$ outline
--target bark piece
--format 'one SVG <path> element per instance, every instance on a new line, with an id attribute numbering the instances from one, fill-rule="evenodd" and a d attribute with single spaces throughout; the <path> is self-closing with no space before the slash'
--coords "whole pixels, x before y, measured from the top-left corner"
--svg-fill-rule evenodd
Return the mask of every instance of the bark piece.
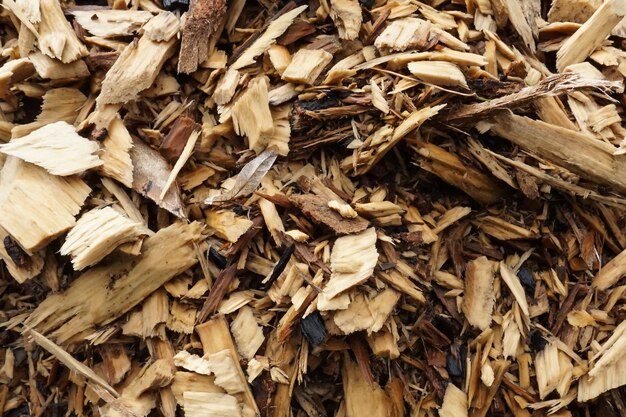
<path id="1" fill-rule="evenodd" d="M 62 344 L 96 326 L 108 323 L 125 313 L 174 276 L 183 272 L 198 261 L 192 244 L 200 238 L 201 227 L 199 223 L 183 224 L 175 223 L 145 240 L 142 254 L 137 258 L 93 268 L 80 276 L 65 292 L 49 297 L 32 312 L 25 323 L 45 334 L 50 334 L 53 339 Z M 98 298 L 90 297 L 86 298 L 84 294 L 100 294 Z"/>
<path id="2" fill-rule="evenodd" d="M 312 195 L 298 195 L 289 197 L 294 204 L 300 208 L 305 215 L 309 216 L 317 223 L 323 224 L 341 234 L 349 234 L 361 232 L 367 228 L 369 224 L 366 220 L 360 217 L 353 219 L 349 219 L 343 218 L 340 214 L 328 207 L 328 200 L 318 196 Z"/>
<path id="3" fill-rule="evenodd" d="M 199 130 L 201 126 L 192 119 L 186 116 L 182 116 L 176 120 L 161 144 L 159 151 L 168 162 L 173 163 L 179 158 L 189 137 L 194 130 Z"/>
<path id="4" fill-rule="evenodd" d="M 43 247 L 48 243 L 75 225 L 75 218 L 91 190 L 87 184 L 75 176 L 61 177 L 51 175 L 43 169 L 14 157 L 8 157 L 0 174 L 0 210 L 3 214 L 0 218 L 0 226 L 6 230 L 20 245 L 24 250 L 31 253 Z"/>
<path id="5" fill-rule="evenodd" d="M 182 29 L 182 38 L 178 66 L 178 72 L 188 74 L 196 71 L 199 65 L 209 57 L 210 50 L 209 45 L 209 39 L 212 34 L 216 32 L 226 14 L 227 6 L 226 0 L 197 0 L 192 2 L 192 6 L 186 17 Z"/>

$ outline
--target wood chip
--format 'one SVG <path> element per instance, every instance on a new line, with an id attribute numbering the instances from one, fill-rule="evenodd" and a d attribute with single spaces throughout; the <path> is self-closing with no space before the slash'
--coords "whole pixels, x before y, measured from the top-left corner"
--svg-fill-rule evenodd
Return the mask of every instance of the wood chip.
<path id="1" fill-rule="evenodd" d="M 44 168 L 53 175 L 66 176 L 81 173 L 89 169 L 97 167 L 104 164 L 96 154 L 99 149 L 98 144 L 78 135 L 73 127 L 66 122 L 60 121 L 42 127 L 23 137 L 13 140 L 6 144 L 0 146 L 0 152 L 17 157 Z"/>

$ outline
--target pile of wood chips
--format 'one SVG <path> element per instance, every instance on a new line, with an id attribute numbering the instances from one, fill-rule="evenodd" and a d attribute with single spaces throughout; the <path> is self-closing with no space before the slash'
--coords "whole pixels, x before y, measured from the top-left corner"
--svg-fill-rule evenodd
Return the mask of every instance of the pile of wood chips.
<path id="1" fill-rule="evenodd" d="M 626 239 L 626 130 L 622 123 L 626 69 L 626 0 L 194 0 L 111 0 L 105 1 L 3 0 L 0 18 L 0 416 L 341 417 L 626 416 Z"/>

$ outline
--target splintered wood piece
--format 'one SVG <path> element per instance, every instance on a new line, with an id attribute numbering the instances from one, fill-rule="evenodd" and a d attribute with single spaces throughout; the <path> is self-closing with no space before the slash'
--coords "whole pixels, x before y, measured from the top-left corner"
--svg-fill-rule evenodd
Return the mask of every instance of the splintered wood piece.
<path id="1" fill-rule="evenodd" d="M 400 297 L 400 293 L 388 288 L 370 299 L 366 298 L 363 294 L 358 294 L 350 303 L 347 309 L 336 311 L 333 319 L 338 328 L 342 330 L 346 335 L 357 331 L 367 330 L 368 335 L 380 331 L 394 309 Z"/>
<path id="2" fill-rule="evenodd" d="M 337 28 L 340 39 L 353 40 L 358 37 L 362 21 L 362 14 L 361 7 L 358 0 L 330 0 L 330 16 Z"/>
<path id="3" fill-rule="evenodd" d="M 506 189 L 496 180 L 473 167 L 466 165 L 455 155 L 434 144 L 417 142 L 416 149 L 420 156 L 420 167 L 436 175 L 446 182 L 458 188 L 480 203 L 485 204 L 492 204 L 504 198 L 507 194 Z"/>
<path id="4" fill-rule="evenodd" d="M 128 188 L 132 188 L 133 182 L 133 163 L 130 155 L 130 151 L 133 146 L 133 140 L 131 136 L 120 117 L 116 115 L 111 122 L 107 130 L 107 135 L 102 143 L 102 148 L 101 159 L 103 163 L 99 170 L 104 175 L 118 181 Z"/>
<path id="5" fill-rule="evenodd" d="M 600 46 L 613 29 L 626 15 L 626 4 L 621 0 L 606 0 L 593 14 L 561 47 L 557 53 L 557 67 L 559 72 L 563 72 L 569 65 L 583 62 L 594 50 Z"/>
<path id="6" fill-rule="evenodd" d="M 337 238 L 333 247 L 330 260 L 332 273 L 329 281 L 325 287 L 323 293 L 326 298 L 330 299 L 351 288 L 364 282 L 372 275 L 378 259 L 378 253 L 376 249 L 377 234 L 374 228 L 370 228 L 360 233 Z"/>
<path id="7" fill-rule="evenodd" d="M 302 12 L 307 9 L 308 5 L 303 5 L 283 14 L 274 20 L 268 25 L 263 34 L 254 41 L 237 59 L 229 68 L 239 69 L 253 64 L 256 57 L 264 53 L 270 46 L 276 42 L 276 38 L 282 35 Z"/>
<path id="8" fill-rule="evenodd" d="M 237 216 L 234 212 L 227 210 L 221 210 L 219 211 L 206 211 L 206 223 L 214 232 L 217 236 L 234 244 L 253 225 L 253 221 L 243 216 Z"/>
<path id="9" fill-rule="evenodd" d="M 176 371 L 171 386 L 172 391 L 177 403 L 183 407 L 183 396 L 184 392 L 191 391 L 198 392 L 219 393 L 224 394 L 224 390 L 216 385 L 214 383 L 214 377 L 212 376 L 200 374 L 193 372 Z"/>
<path id="10" fill-rule="evenodd" d="M 139 398 L 144 392 L 158 388 L 164 387 L 170 384 L 174 377 L 172 367 L 167 359 L 159 359 L 145 366 L 140 372 L 138 376 L 131 381 L 129 385 L 124 388 L 121 399 L 128 398 Z"/>
<path id="11" fill-rule="evenodd" d="M 44 266 L 44 257 L 39 253 L 34 253 L 30 256 L 25 252 L 11 236 L 0 226 L 0 258 L 4 263 L 10 275 L 20 284 L 38 275 L 42 270 Z"/>
<path id="12" fill-rule="evenodd" d="M 496 265 L 483 256 L 471 261 L 467 264 L 465 276 L 465 292 L 462 304 L 462 310 L 466 318 L 471 325 L 483 330 L 487 329 L 490 325 L 492 320 L 492 313 L 495 305 L 494 282 Z"/>
<path id="13" fill-rule="evenodd" d="M 187 141 L 179 157 L 171 171 L 159 195 L 159 200 L 162 201 L 165 196 L 172 185 L 175 181 L 177 176 L 191 156 L 194 150 L 197 141 L 200 136 L 200 131 L 196 130 L 189 136 Z"/>
<path id="14" fill-rule="evenodd" d="M 49 352 L 62 363 L 71 370 L 81 375 L 93 383 L 96 384 L 105 390 L 114 397 L 120 397 L 116 390 L 112 387 L 100 376 L 91 369 L 73 357 L 65 350 L 43 335 L 36 331 L 28 327 L 25 330 L 26 335 L 32 337 L 37 344 Z"/>
<path id="15" fill-rule="evenodd" d="M 438 114 L 440 110 L 444 108 L 447 104 L 443 104 L 431 107 L 425 107 L 412 113 L 401 123 L 395 129 L 388 125 L 384 125 L 372 135 L 372 141 L 375 145 L 360 154 L 357 154 L 356 161 L 351 157 L 346 158 L 341 164 L 343 168 L 347 170 L 351 169 L 356 165 L 355 173 L 358 175 L 366 174 L 371 169 L 401 140 L 428 120 Z"/>
<path id="16" fill-rule="evenodd" d="M 555 389 L 559 383 L 561 374 L 559 364 L 559 352 L 556 343 L 552 342 L 547 344 L 543 350 L 536 355 L 535 362 L 536 375 L 540 398 L 543 399 Z"/>
<path id="17" fill-rule="evenodd" d="M 380 50 L 403 52 L 408 49 L 415 50 L 422 50 L 426 48 L 430 42 L 432 24 L 428 21 L 416 18 L 404 18 L 392 21 L 376 39 L 374 45 Z"/>
<path id="18" fill-rule="evenodd" d="M 392 415 L 393 405 L 389 397 L 381 387 L 375 382 L 370 385 L 366 381 L 358 364 L 352 361 L 346 353 L 343 359 L 342 375 L 344 396 L 346 405 L 345 412 L 346 417 L 357 417 L 366 415 L 373 417 L 387 417 Z"/>
<path id="19" fill-rule="evenodd" d="M 65 80 L 78 79 L 88 77 L 90 73 L 84 60 L 79 59 L 70 63 L 64 63 L 56 59 L 50 57 L 39 52 L 29 54 L 28 58 L 34 66 L 36 71 L 40 78 L 44 79 L 59 80 Z"/>
<path id="20" fill-rule="evenodd" d="M 333 55 L 322 49 L 311 50 L 309 49 L 301 49 L 295 53 L 291 61 L 282 74 L 282 79 L 289 82 L 312 85 L 326 67 L 333 60 Z"/>
<path id="21" fill-rule="evenodd" d="M 603 266 L 591 282 L 593 286 L 601 290 L 606 290 L 616 284 L 626 273 L 626 250 L 620 253 Z"/>
<path id="22" fill-rule="evenodd" d="M 622 386 L 626 384 L 626 339 L 625 335 L 626 327 L 626 322 L 621 322 L 614 330 L 612 334 L 600 347 L 594 358 L 595 362 L 591 367 L 587 374 L 583 375 L 578 386 L 578 392 L 577 399 L 581 402 L 585 402 L 596 398 L 604 392 Z"/>
<path id="23" fill-rule="evenodd" d="M 196 307 L 175 301 L 171 304 L 171 308 L 167 323 L 167 328 L 177 333 L 192 334 L 195 324 L 197 312 Z"/>
<path id="24" fill-rule="evenodd" d="M 212 372 L 209 361 L 205 357 L 201 357 L 197 355 L 191 354 L 184 350 L 180 350 L 173 358 L 175 366 L 188 370 L 201 375 L 211 375 Z"/>
<path id="25" fill-rule="evenodd" d="M 215 384 L 221 387 L 229 394 L 233 395 L 243 393 L 246 388 L 246 382 L 241 380 L 238 373 L 237 366 L 234 364 L 237 359 L 233 357 L 231 351 L 227 349 L 217 352 L 208 354 L 208 367 L 215 376 Z"/>
<path id="26" fill-rule="evenodd" d="M 226 0 L 198 0 L 193 2 L 190 10 L 187 15 L 182 28 L 182 35 L 181 46 L 178 65 L 178 72 L 188 74 L 196 71 L 199 65 L 209 57 L 210 49 L 210 36 L 218 30 L 225 15 L 227 8 L 227 4 Z"/>
<path id="27" fill-rule="evenodd" d="M 152 13 L 148 11 L 130 10 L 99 10 L 89 11 L 73 10 L 71 13 L 80 26 L 93 35 L 108 38 L 122 36 L 130 36 L 137 32 L 145 23 L 153 17 Z"/>
<path id="28" fill-rule="evenodd" d="M 446 115 L 447 121 L 465 120 L 469 121 L 477 117 L 486 115 L 503 108 L 508 108 L 510 109 L 526 105 L 540 98 L 567 93 L 575 90 L 596 88 L 609 90 L 619 88 L 618 84 L 605 80 L 591 79 L 582 77 L 576 73 L 567 73 L 550 76 L 546 78 L 536 85 L 525 87 L 517 92 L 480 103 L 464 105 Z M 562 126 L 559 122 L 554 124 Z"/>
<path id="29" fill-rule="evenodd" d="M 452 63 L 443 61 L 419 61 L 408 63 L 408 69 L 413 75 L 420 80 L 431 84 L 445 86 L 454 86 L 468 88 L 468 86 L 463 73 L 458 66 Z"/>
<path id="30" fill-rule="evenodd" d="M 89 140 L 77 134 L 74 127 L 63 121 L 59 121 L 40 128 L 23 137 L 15 139 L 6 144 L 0 145 L 0 152 L 17 157 L 44 168 L 53 175 L 66 176 L 81 173 L 89 169 L 97 167 L 103 163 L 96 154 L 99 149 L 98 143 Z"/>
<path id="31" fill-rule="evenodd" d="M 171 173 L 171 170 L 168 164 L 159 153 L 139 139 L 133 139 L 133 146 L 130 151 L 133 168 L 133 180 L 132 189 L 149 198 L 158 204 L 158 205 L 181 219 L 185 216 L 179 188 L 177 184 L 169 188 L 164 198 L 159 198 Z"/>
<path id="32" fill-rule="evenodd" d="M 33 63 L 27 58 L 20 58 L 22 59 L 9 60 L 0 67 L 0 97 L 5 98 L 9 95 L 10 88 L 15 84 L 31 76 L 36 72 Z"/>
<path id="33" fill-rule="evenodd" d="M 127 259 L 107 265 L 92 268 L 75 280 L 65 292 L 56 294 L 47 298 L 30 314 L 24 323 L 46 334 L 50 334 L 57 342 L 62 344 L 96 326 L 108 323 L 125 313 L 174 276 L 185 271 L 197 262 L 197 258 L 193 243 L 199 240 L 202 227 L 198 222 L 188 224 L 175 223 L 143 241 L 143 253 L 134 259 Z M 85 297 L 85 294 L 101 294 L 97 298 Z"/>
<path id="34" fill-rule="evenodd" d="M 253 310 L 249 307 L 245 306 L 240 309 L 239 310 L 237 315 L 231 323 L 231 331 L 236 342 L 239 353 L 246 359 L 252 359 L 265 340 L 261 326 L 259 326 L 253 314 Z"/>
<path id="35" fill-rule="evenodd" d="M 249 82 L 247 90 L 236 100 L 232 107 L 231 113 L 234 129 L 237 134 L 247 137 L 249 149 L 253 150 L 258 154 L 264 150 L 268 143 L 268 135 L 272 133 L 274 126 L 272 119 L 272 115 L 269 107 L 268 88 L 269 80 L 265 77 L 258 77 Z"/>
<path id="36" fill-rule="evenodd" d="M 147 415 L 150 411 L 156 407 L 156 393 L 149 392 L 168 386 L 173 379 L 173 368 L 167 359 L 159 359 L 145 366 L 144 366 L 124 388 L 119 398 L 105 406 L 101 409 L 103 417 L 115 417 L 127 415 L 119 412 L 120 409 L 130 410 L 136 415 Z"/>
<path id="37" fill-rule="evenodd" d="M 166 60 L 172 56 L 177 42 L 176 36 L 178 32 L 179 22 L 174 14 L 167 12 L 162 12 L 148 21 L 144 26 L 144 33 L 139 40 L 127 45 L 113 65 L 106 74 L 102 84 L 101 92 L 97 99 L 98 106 L 109 104 L 125 103 L 135 99 L 139 93 L 152 85 Z M 152 65 L 144 65 L 148 60 Z M 168 28 L 165 33 L 162 28 Z"/>
<path id="38" fill-rule="evenodd" d="M 43 169 L 14 157 L 8 157 L 0 173 L 0 225 L 18 242 L 21 247 L 29 253 L 36 251 L 75 225 L 75 218 L 92 189 L 82 180 L 76 176 L 62 177 L 54 176 L 48 173 Z"/>
<path id="39" fill-rule="evenodd" d="M 598 7 L 602 4 L 602 0 L 553 0 L 548 15 L 548 22 L 570 22 L 582 24 L 586 22 L 592 15 Z"/>
<path id="40" fill-rule="evenodd" d="M 241 408 L 236 398 L 228 394 L 191 391 L 184 391 L 182 405 L 185 413 L 185 417 L 242 417 Z"/>
<path id="41" fill-rule="evenodd" d="M 218 82 L 216 86 L 215 90 L 213 94 L 213 98 L 216 104 L 220 105 L 224 105 L 230 102 L 234 95 L 239 82 L 241 78 L 240 72 L 233 68 L 229 68 L 222 76 Z"/>
<path id="42" fill-rule="evenodd" d="M 111 207 L 105 207 L 92 210 L 84 214 L 68 234 L 65 241 L 60 250 L 61 255 L 70 255 L 74 269 L 78 271 L 95 264 L 112 252 L 121 244 L 137 239 L 146 232 L 143 224 L 134 222 Z"/>
<path id="43" fill-rule="evenodd" d="M 626 192 L 626 159 L 614 156 L 615 147 L 599 140 L 590 140 L 588 136 L 582 133 L 574 132 L 568 129 L 514 114 L 501 113 L 494 117 L 494 124 L 490 126 L 492 132 L 539 156 L 599 184 L 603 184 L 613 187 L 621 192 Z"/>
<path id="44" fill-rule="evenodd" d="M 40 128 L 52 123 L 63 121 L 69 124 L 73 124 L 76 120 L 78 113 L 87 102 L 87 98 L 79 89 L 63 87 L 48 90 L 43 97 L 42 111 L 37 116 L 36 121 L 27 124 L 17 125 L 11 130 L 12 137 L 16 138 L 24 136 Z"/>
<path id="45" fill-rule="evenodd" d="M 535 16 L 528 16 L 525 12 L 524 8 L 525 4 L 530 2 L 514 0 L 501 0 L 508 15 L 509 20 L 516 31 L 520 36 L 527 47 L 534 53 L 536 48 L 535 40 L 535 36 L 538 35 L 536 25 L 534 22 Z M 530 23 L 528 19 L 534 19 Z M 532 26 L 534 25 L 535 29 L 534 32 Z M 537 13 L 537 18 L 540 18 Z"/>
<path id="46" fill-rule="evenodd" d="M 447 385 L 443 400 L 442 405 L 439 411 L 439 417 L 468 417 L 468 403 L 467 394 L 453 384 L 451 383 Z"/>
<path id="47" fill-rule="evenodd" d="M 529 311 L 528 302 L 527 302 L 524 289 L 518 277 L 516 276 L 514 271 L 506 263 L 502 262 L 500 264 L 500 274 L 503 280 L 506 284 L 515 299 L 520 307 L 525 317 L 525 321 L 529 319 Z"/>
<path id="48" fill-rule="evenodd" d="M 102 364 L 102 368 L 109 383 L 115 385 L 122 381 L 131 368 L 131 361 L 127 351 L 123 345 L 112 345 L 106 344 L 98 351 L 103 360 Z"/>
<path id="49" fill-rule="evenodd" d="M 81 43 L 71 26 L 65 17 L 59 0 L 39 0 L 39 4 L 41 17 L 37 30 L 38 47 L 44 54 L 60 60 L 64 63 L 70 63 L 88 54 L 87 48 Z"/>
<path id="50" fill-rule="evenodd" d="M 211 320 L 195 327 L 201 341 L 205 355 L 214 354 L 226 350 L 230 353 L 230 358 L 238 358 L 236 348 L 231 336 L 228 325 L 223 316 L 217 316 Z M 240 380 L 244 387 L 244 392 L 237 395 L 237 398 L 258 415 L 259 411 L 250 388 L 240 365 L 239 360 L 234 359 L 233 364 L 236 370 Z"/>
<path id="51" fill-rule="evenodd" d="M 500 240 L 532 239 L 538 237 L 536 233 L 531 230 L 525 228 L 508 222 L 496 216 L 486 216 L 477 220 L 476 223 L 479 228 L 486 233 Z"/>

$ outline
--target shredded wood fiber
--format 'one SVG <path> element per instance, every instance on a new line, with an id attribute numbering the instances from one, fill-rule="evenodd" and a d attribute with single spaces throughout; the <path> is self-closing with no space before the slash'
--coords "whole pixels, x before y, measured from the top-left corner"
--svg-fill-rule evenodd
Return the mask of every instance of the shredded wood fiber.
<path id="1" fill-rule="evenodd" d="M 626 74 L 626 0 L 227 0 L 4 0 L 0 9 L 0 416 L 203 417 L 536 417 L 626 416 L 626 141 L 624 81 Z"/>

